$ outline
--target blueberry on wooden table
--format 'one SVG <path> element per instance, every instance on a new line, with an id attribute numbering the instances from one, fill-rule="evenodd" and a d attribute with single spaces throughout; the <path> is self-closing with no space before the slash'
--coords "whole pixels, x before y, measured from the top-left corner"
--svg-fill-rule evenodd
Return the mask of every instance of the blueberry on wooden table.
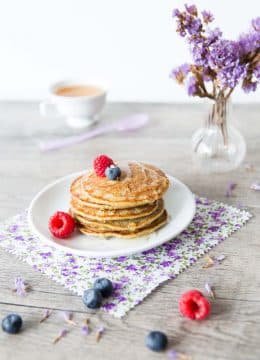
<path id="1" fill-rule="evenodd" d="M 112 282 L 108 279 L 104 278 L 100 278 L 96 280 L 95 279 L 94 285 L 94 289 L 99 290 L 104 298 L 110 297 L 113 291 L 113 286 Z"/>
<path id="2" fill-rule="evenodd" d="M 85 305 L 90 309 L 97 309 L 101 307 L 102 302 L 103 298 L 101 293 L 99 290 L 93 289 L 89 289 L 84 291 L 83 296 L 82 298 Z"/>
<path id="3" fill-rule="evenodd" d="M 20 315 L 14 314 L 8 314 L 2 321 L 2 330 L 7 333 L 12 334 L 16 334 L 21 330 L 22 326 L 22 319 Z"/>
<path id="4" fill-rule="evenodd" d="M 150 350 L 158 352 L 166 349 L 168 342 L 167 336 L 163 333 L 159 331 L 151 331 L 147 336 L 145 340 L 145 343 L 146 345 Z"/>

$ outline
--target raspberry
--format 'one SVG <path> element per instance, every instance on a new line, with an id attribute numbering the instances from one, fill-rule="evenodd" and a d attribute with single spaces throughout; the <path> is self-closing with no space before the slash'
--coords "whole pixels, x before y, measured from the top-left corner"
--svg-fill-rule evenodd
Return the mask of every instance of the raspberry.
<path id="1" fill-rule="evenodd" d="M 198 320 L 202 320 L 206 318 L 209 314 L 211 309 L 211 305 L 209 301 L 204 297 L 202 293 L 197 290 L 191 290 L 186 292 L 181 296 L 181 297 L 179 301 L 179 309 L 182 315 L 191 319 Z"/>
<path id="2" fill-rule="evenodd" d="M 110 166 L 113 164 L 114 164 L 112 159 L 105 155 L 99 155 L 94 159 L 93 166 L 96 174 L 101 177 L 105 177 L 105 170 Z"/>
<path id="3" fill-rule="evenodd" d="M 50 217 L 49 222 L 49 229 L 54 237 L 64 239 L 62 238 L 67 238 L 71 235 L 75 228 L 75 222 L 71 215 L 67 213 L 61 211 L 57 211 L 54 215 Z"/>

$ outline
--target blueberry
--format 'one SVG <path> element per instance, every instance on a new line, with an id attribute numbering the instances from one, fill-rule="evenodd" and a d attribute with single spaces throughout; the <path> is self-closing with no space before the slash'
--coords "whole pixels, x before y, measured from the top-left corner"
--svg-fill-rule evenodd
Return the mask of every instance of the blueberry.
<path id="1" fill-rule="evenodd" d="M 145 342 L 146 345 L 150 350 L 155 351 L 160 351 L 165 350 L 166 347 L 168 342 L 167 336 L 163 333 L 159 331 L 151 331 L 147 336 Z"/>
<path id="2" fill-rule="evenodd" d="M 83 301 L 86 306 L 91 309 L 96 309 L 101 307 L 103 297 L 100 291 L 96 289 L 87 289 L 89 290 L 85 290 L 83 296 Z"/>
<path id="3" fill-rule="evenodd" d="M 115 166 L 110 166 L 112 167 L 108 167 L 105 171 L 105 174 L 108 179 L 111 180 L 116 180 L 120 177 L 121 173 L 121 171 L 119 167 Z"/>
<path id="4" fill-rule="evenodd" d="M 2 321 L 2 327 L 3 331 L 8 333 L 11 334 L 16 334 L 21 330 L 22 324 L 22 319 L 20 315 L 14 314 L 8 314 Z"/>
<path id="5" fill-rule="evenodd" d="M 111 295 L 113 291 L 113 287 L 112 283 L 109 279 L 103 278 L 98 278 L 94 283 L 94 289 L 99 290 L 104 298 L 106 298 L 110 296 Z"/>

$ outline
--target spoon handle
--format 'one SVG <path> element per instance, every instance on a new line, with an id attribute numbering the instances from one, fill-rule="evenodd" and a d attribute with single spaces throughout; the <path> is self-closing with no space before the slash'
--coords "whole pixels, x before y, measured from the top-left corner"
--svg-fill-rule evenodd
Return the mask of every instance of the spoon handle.
<path id="1" fill-rule="evenodd" d="M 47 151 L 61 148 L 75 144 L 82 142 L 85 140 L 95 137 L 108 132 L 112 131 L 114 127 L 111 125 L 109 126 L 104 126 L 96 128 L 97 129 L 90 130 L 82 134 L 68 137 L 64 138 L 60 138 L 53 140 L 45 142 L 41 142 L 40 141 L 39 146 L 42 151 Z"/>

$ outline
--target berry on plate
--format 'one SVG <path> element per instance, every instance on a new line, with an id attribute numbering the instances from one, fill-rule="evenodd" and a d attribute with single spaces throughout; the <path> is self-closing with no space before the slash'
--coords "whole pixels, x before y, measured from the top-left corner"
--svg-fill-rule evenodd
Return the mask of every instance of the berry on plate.
<path id="1" fill-rule="evenodd" d="M 97 175 L 101 177 L 105 177 L 105 172 L 107 168 L 114 164 L 113 160 L 107 156 L 105 155 L 99 155 L 94 159 L 93 166 L 94 170 L 96 174 Z"/>
<path id="2" fill-rule="evenodd" d="M 49 229 L 52 234 L 54 237 L 62 239 L 67 238 L 72 234 L 75 228 L 75 222 L 71 215 L 65 212 L 59 211 L 57 211 L 54 215 L 50 217 L 49 222 Z"/>
<path id="3" fill-rule="evenodd" d="M 195 320 L 202 320 L 206 318 L 209 314 L 211 309 L 211 305 L 207 298 L 205 298 L 201 292 L 197 290 L 191 290 L 186 292 L 181 296 L 181 297 L 179 301 L 179 309 L 182 315 L 188 318 Z"/>
<path id="4" fill-rule="evenodd" d="M 121 173 L 121 171 L 119 167 L 117 166 L 113 166 L 113 165 L 109 167 L 105 170 L 105 173 L 106 177 L 110 180 L 116 180 L 120 177 Z"/>
<path id="5" fill-rule="evenodd" d="M 94 285 L 94 289 L 99 290 L 104 298 L 110 297 L 113 291 L 113 286 L 112 282 L 108 279 L 104 278 L 100 278 L 96 280 L 95 279 Z"/>
<path id="6" fill-rule="evenodd" d="M 158 331 L 152 331 L 146 336 L 145 343 L 146 345 L 150 350 L 158 352 L 166 349 L 168 342 L 167 336 L 162 332 Z"/>
<path id="7" fill-rule="evenodd" d="M 97 309 L 101 307 L 102 302 L 103 298 L 101 293 L 99 290 L 95 289 L 89 289 L 84 291 L 83 296 L 82 298 L 84 303 L 88 308 L 93 309 Z"/>
<path id="8" fill-rule="evenodd" d="M 22 319 L 20 315 L 14 314 L 8 314 L 2 321 L 2 330 L 7 333 L 12 334 L 16 334 L 21 330 L 22 326 Z"/>

